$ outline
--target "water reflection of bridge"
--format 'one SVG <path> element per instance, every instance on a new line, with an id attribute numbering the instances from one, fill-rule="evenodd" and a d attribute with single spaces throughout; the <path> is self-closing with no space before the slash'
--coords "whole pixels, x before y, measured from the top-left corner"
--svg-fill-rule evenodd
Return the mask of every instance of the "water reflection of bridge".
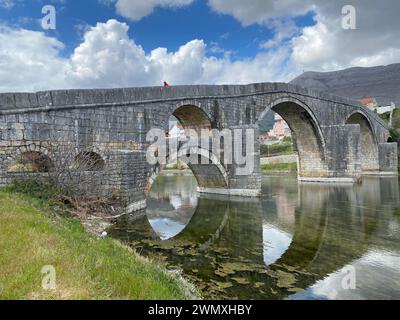
<path id="1" fill-rule="evenodd" d="M 283 298 L 300 289 L 304 289 L 366 254 L 371 246 L 378 250 L 381 245 L 387 251 L 389 246 L 394 250 L 400 250 L 400 234 L 392 234 L 396 241 L 389 242 L 382 239 L 382 235 L 387 235 L 395 220 L 400 231 L 400 221 L 393 218 L 396 209 L 400 204 L 398 179 L 394 178 L 366 178 L 364 183 L 358 186 L 323 184 L 301 184 L 290 189 L 281 178 L 276 182 L 272 179 L 265 185 L 263 201 L 227 201 L 218 198 L 210 199 L 200 198 L 195 213 L 183 231 L 170 240 L 150 245 L 158 251 L 170 251 L 168 260 L 175 264 L 182 265 L 186 274 L 191 274 L 195 270 L 202 277 L 211 277 L 216 284 L 225 281 L 227 277 L 236 277 L 242 281 L 246 288 L 243 292 L 256 298 L 274 297 Z M 267 238 L 262 226 L 267 225 L 288 236 L 291 240 L 273 246 L 278 248 L 278 256 L 270 258 L 269 242 L 275 240 Z M 139 224 L 148 238 L 154 239 L 154 233 L 144 217 Z M 254 293 L 252 288 L 258 288 Z"/>

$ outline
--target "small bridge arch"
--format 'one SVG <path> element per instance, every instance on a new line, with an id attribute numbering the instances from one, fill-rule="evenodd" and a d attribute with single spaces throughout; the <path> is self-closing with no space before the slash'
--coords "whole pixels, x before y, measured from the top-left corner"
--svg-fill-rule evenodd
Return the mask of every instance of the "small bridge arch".
<path id="1" fill-rule="evenodd" d="M 190 147 L 190 153 L 191 157 L 198 157 L 198 164 L 193 164 L 187 156 L 187 150 L 182 149 L 175 153 L 168 155 L 166 163 L 168 164 L 180 160 L 187 164 L 195 177 L 200 191 L 204 189 L 224 188 L 228 188 L 229 185 L 228 174 L 224 166 L 222 165 L 217 156 L 208 150 L 203 149 L 199 147 Z M 154 168 L 152 173 L 147 181 L 145 189 L 145 196 L 147 197 L 151 189 L 154 182 L 162 171 L 165 169 L 166 165 L 161 165 L 157 164 Z M 208 161 L 209 163 L 207 164 L 202 164 Z M 204 159 L 208 160 L 204 161 Z"/>

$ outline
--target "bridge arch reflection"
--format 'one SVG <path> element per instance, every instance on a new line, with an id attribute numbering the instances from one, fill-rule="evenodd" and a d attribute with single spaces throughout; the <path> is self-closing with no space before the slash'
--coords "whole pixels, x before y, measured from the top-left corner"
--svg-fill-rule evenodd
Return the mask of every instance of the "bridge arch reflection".
<path id="1" fill-rule="evenodd" d="M 229 201 L 217 195 L 212 198 L 200 197 L 194 212 L 183 229 L 168 241 L 160 241 L 145 218 L 138 224 L 139 232 L 133 227 L 129 233 L 132 241 L 141 247 L 141 251 L 150 255 L 161 255 L 169 264 L 180 267 L 188 278 L 194 281 L 212 294 L 219 297 L 260 298 L 285 298 L 296 292 L 309 288 L 319 281 L 368 254 L 372 246 L 375 250 L 388 249 L 388 244 L 382 239 L 381 234 L 389 234 L 396 223 L 400 229 L 400 220 L 395 220 L 396 209 L 400 205 L 398 180 L 394 178 L 367 178 L 364 184 L 356 186 L 333 184 L 289 184 L 290 180 L 269 178 L 264 183 L 262 200 L 245 201 L 233 198 Z M 287 240 L 282 242 L 268 237 L 276 235 L 264 232 L 266 227 L 286 235 Z M 400 252 L 400 238 L 390 243 L 392 252 Z M 282 246 L 277 250 L 269 250 L 270 246 L 275 247 Z M 147 222 L 146 232 L 142 232 Z M 391 237 L 397 237 L 392 231 Z"/>

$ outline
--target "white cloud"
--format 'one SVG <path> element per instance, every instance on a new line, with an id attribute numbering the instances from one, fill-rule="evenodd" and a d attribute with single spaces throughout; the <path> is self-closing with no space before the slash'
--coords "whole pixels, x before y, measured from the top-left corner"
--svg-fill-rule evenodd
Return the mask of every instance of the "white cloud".
<path id="1" fill-rule="evenodd" d="M 398 268 L 400 261 L 400 255 L 378 250 L 368 252 L 360 258 L 353 261 L 339 270 L 326 276 L 324 279 L 317 282 L 312 286 L 306 289 L 305 293 L 322 298 L 341 300 L 350 300 L 359 299 L 357 300 L 385 299 L 389 298 L 396 299 L 400 297 L 399 292 L 397 289 L 400 282 L 398 279 Z M 343 283 L 344 277 L 349 274 L 349 267 L 354 268 L 356 277 L 356 288 L 351 290 L 343 288 Z M 301 298 L 305 292 L 296 295 Z"/>
<path id="2" fill-rule="evenodd" d="M 183 45 L 175 52 L 170 52 L 165 48 L 157 48 L 148 53 L 132 39 L 128 35 L 128 25 L 114 20 L 110 20 L 105 23 L 99 23 L 86 31 L 82 43 L 77 47 L 69 58 L 62 58 L 60 54 L 64 45 L 54 38 L 46 37 L 43 33 L 21 29 L 0 28 L 0 40 L 3 45 L 0 49 L 0 91 L 20 91 L 25 90 L 32 91 L 46 89 L 67 88 L 120 87 L 154 85 L 161 85 L 164 80 L 168 81 L 171 85 L 190 84 L 232 84 L 280 80 L 286 80 L 295 75 L 284 71 L 292 68 L 281 68 L 290 56 L 290 52 L 285 47 L 270 53 L 265 52 L 259 54 L 253 59 L 233 61 L 227 55 L 220 59 L 207 56 L 207 45 L 201 40 L 195 39 Z"/>
<path id="3" fill-rule="evenodd" d="M 374 0 L 353 0 L 352 4 L 356 7 L 358 30 L 344 30 L 341 26 L 342 8 L 349 1 L 341 0 L 336 1 L 296 0 L 253 0 L 249 1 L 235 0 L 208 0 L 208 4 L 214 12 L 234 16 L 244 27 L 256 23 L 273 31 L 273 37 L 260 43 L 260 51 L 254 59 L 248 60 L 231 61 L 228 51 L 223 59 L 207 58 L 204 53 L 205 44 L 197 41 L 187 43 L 177 52 L 169 53 L 164 49 L 157 49 L 149 56 L 144 53 L 145 59 L 140 59 L 144 64 L 159 76 L 173 78 L 178 84 L 185 80 L 191 83 L 207 80 L 213 82 L 244 82 L 246 78 L 250 81 L 273 81 L 288 80 L 291 75 L 296 76 L 302 70 L 329 71 L 355 66 L 372 66 L 397 62 L 400 51 L 400 39 L 397 31 L 400 27 L 400 21 L 397 16 L 400 4 L 397 0 L 386 0 L 378 3 Z M 179 7 L 191 4 L 194 0 L 150 0 L 146 1 L 118 0 L 98 0 L 104 2 L 115 3 L 118 13 L 133 20 L 138 20 L 152 13 L 155 7 Z M 294 18 L 311 11 L 315 12 L 315 26 L 302 28 L 296 25 Z M 213 43 L 208 52 L 212 54 L 222 53 L 223 49 Z M 187 62 L 184 68 L 175 68 L 180 58 Z M 230 70 L 246 66 L 246 68 L 234 74 Z M 281 65 L 272 65 L 271 61 L 280 61 Z M 149 75 L 143 83 L 152 83 Z M 251 69 L 260 68 L 259 75 Z M 127 83 L 132 83 L 132 79 L 127 79 Z M 175 74 L 172 70 L 180 70 Z M 265 71 L 267 65 L 270 71 Z"/>
<path id="4" fill-rule="evenodd" d="M 302 35 L 293 39 L 292 41 L 293 47 L 293 59 L 295 61 L 303 66 L 316 65 L 320 66 L 320 69 L 328 69 L 328 66 L 324 66 L 324 62 L 330 65 L 333 63 L 336 52 L 335 47 L 335 38 L 328 30 L 327 26 L 319 21 L 316 26 L 304 28 Z"/>
<path id="5" fill-rule="evenodd" d="M 308 0 L 301 3 L 290 0 L 284 4 L 280 1 L 259 1 L 245 2 L 233 0 L 229 7 L 224 0 L 208 0 L 215 11 L 234 15 L 243 24 L 259 23 L 262 27 L 267 25 L 275 31 L 275 36 L 261 45 L 263 49 L 251 59 L 232 60 L 231 55 L 215 43 L 211 43 L 209 47 L 200 39 L 195 39 L 184 44 L 175 52 L 170 52 L 165 48 L 158 48 L 146 53 L 141 46 L 128 36 L 128 25 L 115 20 L 111 20 L 86 29 L 82 42 L 74 51 L 70 57 L 62 58 L 63 44 L 56 39 L 48 37 L 44 33 L 6 27 L 0 27 L 0 91 L 13 91 L 64 88 L 114 87 L 159 85 L 165 80 L 173 85 L 186 84 L 241 84 L 255 82 L 278 81 L 289 81 L 303 70 L 314 70 L 321 71 L 335 70 L 351 66 L 371 66 L 399 62 L 400 50 L 400 39 L 398 35 L 400 24 L 397 14 L 400 8 L 400 2 L 389 0 L 381 2 L 377 11 L 377 4 L 371 0 L 358 1 L 354 0 L 357 11 L 357 30 L 343 30 L 341 26 L 341 1 L 318 3 Z M 315 12 L 316 24 L 302 29 L 298 27 L 288 13 L 290 3 L 292 16 L 306 12 L 312 7 Z M 222 58 L 212 57 L 224 53 Z M 153 5 L 161 1 L 149 1 Z"/>
<path id="6" fill-rule="evenodd" d="M 2 26 L 0 26 L 0 91 L 27 90 L 37 90 L 49 87 L 65 87 L 65 77 L 62 72 L 66 62 L 59 54 L 63 48 L 63 44 L 57 40 L 53 38 L 46 37 L 44 33 L 31 31 L 22 29 L 18 30 Z"/>
<path id="7" fill-rule="evenodd" d="M 269 24 L 270 28 L 274 29 L 275 33 L 274 37 L 262 43 L 261 47 L 265 49 L 275 48 L 280 46 L 287 41 L 291 39 L 301 32 L 301 28 L 298 27 L 292 19 L 283 18 L 281 19 L 277 19 L 271 20 Z"/>
<path id="8" fill-rule="evenodd" d="M 156 7 L 169 8 L 177 8 L 189 5 L 195 0 L 140 0 L 116 0 L 116 6 L 117 13 L 126 18 L 128 18 L 134 21 L 138 21 L 152 13 Z M 115 0 L 100 0 L 100 2 L 107 3 L 114 2 Z"/>
<path id="9" fill-rule="evenodd" d="M 293 51 L 292 62 L 298 69 L 322 71 L 335 70 L 355 66 L 372 66 L 399 62 L 400 50 L 400 39 L 398 31 L 400 27 L 400 21 L 397 16 L 400 9 L 400 2 L 396 0 L 386 0 L 378 2 L 374 0 L 352 0 L 351 4 L 355 6 L 357 18 L 357 30 L 346 30 L 341 27 L 342 7 L 349 4 L 348 0 L 328 1 L 304 0 L 305 1 L 289 0 L 285 1 L 275 0 L 268 1 L 262 0 L 245 1 L 235 0 L 230 1 L 218 0 L 208 0 L 209 5 L 213 10 L 222 14 L 227 14 L 234 17 L 245 26 L 257 23 L 275 30 L 275 37 L 261 45 L 265 48 L 286 46 Z M 304 28 L 300 35 L 290 20 L 311 10 L 316 13 L 314 26 Z M 290 44 L 286 41 L 291 38 Z"/>
<path id="10" fill-rule="evenodd" d="M 317 7 L 316 25 L 303 29 L 303 35 L 293 39 L 293 58 L 296 64 L 305 69 L 320 70 L 327 71 L 357 66 L 372 66 L 399 62 L 400 50 L 400 39 L 398 33 L 400 26 L 400 20 L 396 17 L 400 9 L 400 2 L 391 0 L 383 1 L 379 3 L 369 0 L 362 1 L 354 1 L 357 15 L 357 30 L 346 30 L 341 27 L 341 5 L 333 2 Z"/>
<path id="11" fill-rule="evenodd" d="M 265 24 L 271 19 L 293 16 L 304 14 L 311 10 L 313 7 L 312 1 L 308 0 L 304 0 L 300 1 L 296 0 L 284 0 L 286 1 L 278 0 L 251 0 L 247 1 L 239 0 L 232 0 L 228 1 L 224 0 L 208 0 L 208 3 L 211 8 L 218 13 L 232 15 L 245 26 L 255 23 Z"/>
<path id="12" fill-rule="evenodd" d="M 9 9 L 11 9 L 15 4 L 15 0 L 0 0 L 0 8 Z"/>
<path id="13" fill-rule="evenodd" d="M 128 26 L 115 20 L 110 20 L 106 23 L 99 23 L 94 27 L 90 28 L 84 35 L 84 39 L 80 46 L 76 48 L 69 60 L 66 69 L 66 75 L 69 82 L 74 85 L 80 87 L 110 87 L 134 85 L 148 85 L 152 83 L 153 71 L 145 54 L 144 50 L 128 37 Z"/>
<path id="14" fill-rule="evenodd" d="M 233 61 L 226 59 L 222 59 L 222 60 L 214 58 L 206 59 L 203 64 L 204 72 L 200 83 L 221 84 L 244 84 L 260 82 L 271 82 L 288 81 L 298 74 L 298 70 L 296 70 L 295 66 L 291 67 L 285 64 L 289 63 L 290 51 L 286 48 L 280 48 L 279 50 L 259 53 L 254 59 L 248 59 Z"/>

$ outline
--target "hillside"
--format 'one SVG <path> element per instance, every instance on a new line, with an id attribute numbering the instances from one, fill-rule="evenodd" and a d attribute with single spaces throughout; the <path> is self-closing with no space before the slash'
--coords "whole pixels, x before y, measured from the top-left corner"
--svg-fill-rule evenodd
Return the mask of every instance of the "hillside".
<path id="1" fill-rule="evenodd" d="M 267 132 L 273 128 L 274 127 L 275 119 L 275 113 L 271 111 L 269 111 L 259 122 L 260 132 Z"/>
<path id="2" fill-rule="evenodd" d="M 366 68 L 357 67 L 333 72 L 306 72 L 293 80 L 289 83 L 305 87 L 307 87 L 337 95 L 351 98 L 357 100 L 367 97 L 372 97 L 376 98 L 379 104 L 383 106 L 389 105 L 393 101 L 396 105 L 400 105 L 400 63 L 390 65 Z"/>

